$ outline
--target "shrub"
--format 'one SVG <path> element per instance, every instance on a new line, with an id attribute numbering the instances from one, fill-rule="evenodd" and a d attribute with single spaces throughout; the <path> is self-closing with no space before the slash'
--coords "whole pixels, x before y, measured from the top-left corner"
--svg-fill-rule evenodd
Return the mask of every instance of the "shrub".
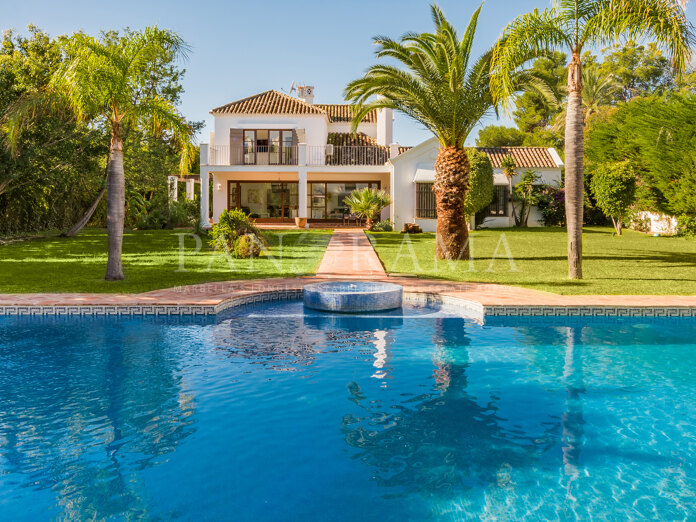
<path id="1" fill-rule="evenodd" d="M 385 190 L 378 190 L 367 187 L 363 189 L 356 189 L 345 199 L 345 203 L 351 208 L 351 212 L 365 219 L 368 230 L 373 230 L 374 220 L 378 217 L 379 213 L 391 203 L 390 195 Z"/>
<path id="2" fill-rule="evenodd" d="M 545 226 L 565 226 L 565 192 L 563 188 L 546 185 L 542 188 L 537 202 L 537 206 L 542 215 L 542 220 Z"/>
<path id="3" fill-rule="evenodd" d="M 158 230 L 165 229 L 167 225 L 168 219 L 167 215 L 158 209 L 155 209 L 145 214 L 141 214 L 134 227 L 139 230 Z"/>
<path id="4" fill-rule="evenodd" d="M 690 237 L 696 237 L 696 215 L 688 215 L 684 214 L 677 217 L 677 235 L 681 236 Z"/>
<path id="5" fill-rule="evenodd" d="M 252 233 L 248 233 L 240 236 L 236 241 L 234 249 L 234 257 L 239 258 L 247 258 L 258 257 L 261 252 L 262 243 L 256 235 Z"/>
<path id="6" fill-rule="evenodd" d="M 393 231 L 393 227 L 392 222 L 388 219 L 380 221 L 373 226 L 372 230 L 378 232 L 389 232 Z"/>
<path id="7" fill-rule="evenodd" d="M 516 226 L 526 227 L 528 222 L 528 217 L 532 207 L 538 203 L 540 195 L 540 187 L 535 183 L 541 178 L 532 170 L 526 170 L 523 174 L 520 182 L 515 185 L 512 194 L 513 205 L 512 206 L 513 216 Z M 520 205 L 518 209 L 515 208 L 514 202 L 518 202 Z"/>
<path id="8" fill-rule="evenodd" d="M 197 201 L 184 200 L 171 203 L 168 208 L 168 213 L 167 226 L 171 228 L 178 227 L 188 227 L 193 226 L 199 214 Z"/>
<path id="9" fill-rule="evenodd" d="M 251 220 L 249 216 L 239 209 L 224 210 L 219 216 L 218 223 L 213 226 L 210 234 L 211 238 L 210 243 L 216 250 L 224 250 L 234 253 L 237 239 L 245 235 L 254 235 L 259 241 L 263 241 L 264 237 L 258 228 Z"/>
<path id="10" fill-rule="evenodd" d="M 494 187 L 493 169 L 490 160 L 486 154 L 470 148 L 466 150 L 470 165 L 469 184 L 469 188 L 465 197 L 464 206 L 465 212 L 467 216 L 471 216 L 487 207 L 493 201 L 495 188 Z"/>
<path id="11" fill-rule="evenodd" d="M 627 162 L 612 164 L 600 164 L 594 173 L 591 184 L 593 192 L 599 208 L 612 219 L 617 234 L 621 235 L 623 223 L 628 221 L 632 212 L 631 208 L 635 200 L 636 184 L 636 177 L 634 168 Z"/>
<path id="12" fill-rule="evenodd" d="M 632 229 L 640 232 L 649 233 L 651 228 L 651 221 L 649 217 L 645 216 L 634 216 L 630 224 L 630 226 Z"/>

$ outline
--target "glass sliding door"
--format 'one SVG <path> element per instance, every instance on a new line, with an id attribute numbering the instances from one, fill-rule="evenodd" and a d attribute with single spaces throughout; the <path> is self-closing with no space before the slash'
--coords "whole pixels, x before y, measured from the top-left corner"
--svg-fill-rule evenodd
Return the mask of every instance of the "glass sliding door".
<path id="1" fill-rule="evenodd" d="M 286 165 L 292 165 L 296 164 L 295 153 L 293 145 L 293 131 L 287 130 L 282 131 L 282 163 Z"/>
<path id="2" fill-rule="evenodd" d="M 290 220 L 298 215 L 298 183 L 272 182 L 243 182 L 229 181 L 229 208 L 239 208 L 254 219 L 277 221 Z"/>
<path id="3" fill-rule="evenodd" d="M 256 164 L 256 131 L 252 130 L 245 130 L 244 133 L 243 147 L 244 155 L 244 164 Z"/>
<path id="4" fill-rule="evenodd" d="M 308 191 L 308 206 L 310 209 L 310 218 L 322 220 L 342 220 L 344 216 L 349 214 L 350 210 L 345 201 L 353 190 L 366 188 L 368 187 L 376 189 L 380 188 L 380 182 L 353 182 L 341 183 L 319 182 L 312 182 Z"/>
<path id="5" fill-rule="evenodd" d="M 296 146 L 293 143 L 293 130 L 286 130 L 249 129 L 243 131 L 243 138 L 244 164 L 269 165 L 293 165 L 297 164 Z"/>
<path id="6" fill-rule="evenodd" d="M 281 164 L 281 131 L 272 130 L 268 132 L 268 142 L 269 160 L 269 164 L 274 165 Z"/>
<path id="7" fill-rule="evenodd" d="M 326 207 L 326 183 L 310 183 L 311 188 L 308 192 L 308 207 L 311 209 L 310 214 L 310 219 L 325 219 Z"/>

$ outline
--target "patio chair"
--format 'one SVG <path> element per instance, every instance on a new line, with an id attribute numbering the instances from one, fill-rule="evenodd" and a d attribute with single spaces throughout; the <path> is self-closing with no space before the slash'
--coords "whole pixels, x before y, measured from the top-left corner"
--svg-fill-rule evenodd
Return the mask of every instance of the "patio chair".
<path id="1" fill-rule="evenodd" d="M 361 224 L 361 219 L 357 214 L 351 213 L 344 213 L 343 216 L 343 224 L 348 226 L 351 222 L 355 222 L 356 225 L 360 226 Z"/>

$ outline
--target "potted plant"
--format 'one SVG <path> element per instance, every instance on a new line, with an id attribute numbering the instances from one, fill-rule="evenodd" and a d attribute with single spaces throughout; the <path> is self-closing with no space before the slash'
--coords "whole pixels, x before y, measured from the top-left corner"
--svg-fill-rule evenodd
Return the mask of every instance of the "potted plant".
<path id="1" fill-rule="evenodd" d="M 305 217 L 301 217 L 297 216 L 294 218 L 297 229 L 298 228 L 305 228 L 307 224 L 307 218 Z"/>

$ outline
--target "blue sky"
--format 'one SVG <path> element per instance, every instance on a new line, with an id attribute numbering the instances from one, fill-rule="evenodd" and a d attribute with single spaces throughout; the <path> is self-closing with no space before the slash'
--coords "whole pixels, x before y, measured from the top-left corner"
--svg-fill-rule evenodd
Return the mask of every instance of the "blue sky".
<path id="1" fill-rule="evenodd" d="M 52 35 L 67 34 L 80 30 L 93 34 L 103 29 L 138 28 L 153 24 L 175 30 L 194 48 L 187 62 L 182 111 L 190 119 L 212 122 L 209 109 L 269 89 L 288 90 L 292 81 L 315 85 L 317 103 L 341 103 L 344 84 L 360 75 L 374 60 L 371 38 L 378 34 L 398 37 L 406 31 L 426 31 L 432 28 L 428 0 L 324 0 L 200 1 L 122 0 L 112 5 L 97 1 L 0 0 L 0 27 L 25 32 L 28 24 L 33 23 Z M 550 5 L 548 0 L 486 0 L 480 20 L 474 52 L 480 54 L 494 42 L 506 24 L 518 14 Z M 439 0 L 439 4 L 449 19 L 463 32 L 479 0 Z M 395 123 L 395 139 L 402 144 L 413 145 L 431 136 L 418 124 L 398 114 Z M 687 15 L 694 23 L 696 11 L 692 6 Z M 207 142 L 207 128 L 198 139 Z M 492 116 L 484 124 L 496 122 Z"/>

